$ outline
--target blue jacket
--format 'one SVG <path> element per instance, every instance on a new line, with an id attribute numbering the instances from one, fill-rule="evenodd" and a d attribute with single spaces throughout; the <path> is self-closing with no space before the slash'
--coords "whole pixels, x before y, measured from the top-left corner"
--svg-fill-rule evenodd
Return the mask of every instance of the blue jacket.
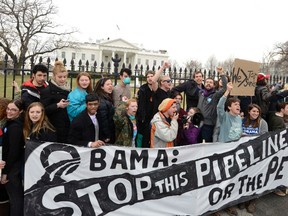
<path id="1" fill-rule="evenodd" d="M 69 93 L 68 98 L 70 101 L 69 105 L 67 107 L 67 111 L 70 121 L 70 122 L 84 110 L 86 109 L 86 102 L 85 98 L 87 94 L 86 90 L 81 89 L 78 87 L 77 86 L 74 90 Z"/>

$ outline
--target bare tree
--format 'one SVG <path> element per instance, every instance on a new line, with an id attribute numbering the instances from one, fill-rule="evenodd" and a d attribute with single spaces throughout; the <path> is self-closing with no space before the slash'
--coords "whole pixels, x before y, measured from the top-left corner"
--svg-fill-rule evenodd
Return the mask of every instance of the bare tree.
<path id="1" fill-rule="evenodd" d="M 206 63 L 206 69 L 207 69 L 211 72 L 213 72 L 215 70 L 215 66 L 216 67 L 218 62 L 215 56 L 213 55 L 209 57 Z"/>
<path id="2" fill-rule="evenodd" d="M 232 72 L 234 65 L 234 61 L 236 60 L 232 57 L 228 58 L 222 62 L 219 62 L 219 66 L 220 64 L 224 69 L 226 71 L 230 73 Z"/>
<path id="3" fill-rule="evenodd" d="M 274 49 L 271 54 L 271 56 L 273 60 L 271 64 L 275 69 L 276 72 L 277 70 L 279 74 L 283 74 L 283 75 L 287 74 L 288 64 L 288 41 L 284 42 L 286 43 L 282 43 L 276 44 Z"/>
<path id="4" fill-rule="evenodd" d="M 189 69 L 193 69 L 191 70 L 196 71 L 201 70 L 202 66 L 202 63 L 197 60 L 195 60 L 191 59 L 191 60 L 186 62 L 185 65 L 186 68 Z"/>
<path id="5" fill-rule="evenodd" d="M 13 59 L 18 55 L 18 66 L 24 63 L 29 58 L 53 52 L 54 51 L 71 45 L 69 42 L 69 36 L 77 30 L 59 31 L 60 25 L 54 23 L 53 18 L 57 13 L 57 8 L 53 5 L 52 0 L 1 0 L 0 7 L 0 47 Z"/>

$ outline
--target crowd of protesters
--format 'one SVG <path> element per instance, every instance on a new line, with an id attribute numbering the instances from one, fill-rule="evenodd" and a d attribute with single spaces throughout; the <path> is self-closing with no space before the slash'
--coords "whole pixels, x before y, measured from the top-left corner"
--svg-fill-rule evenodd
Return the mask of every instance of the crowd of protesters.
<path id="1" fill-rule="evenodd" d="M 254 97 L 230 97 L 230 91 L 234 88 L 229 78 L 222 67 L 217 67 L 218 81 L 211 77 L 204 80 L 202 72 L 195 72 L 192 79 L 172 87 L 172 80 L 164 71 L 171 66 L 167 61 L 156 72 L 147 70 L 146 75 L 147 82 L 140 87 L 135 97 L 131 97 L 130 83 L 132 71 L 124 67 L 120 72 L 120 81 L 114 87 L 111 79 L 103 77 L 93 87 L 90 74 L 86 72 L 79 73 L 76 79 L 77 87 L 71 91 L 67 78 L 69 73 L 61 61 L 55 61 L 52 78 L 46 83 L 48 71 L 46 66 L 39 64 L 34 67 L 32 73 L 32 78 L 22 84 L 20 95 L 12 101 L 4 98 L 0 98 L 0 142 L 3 147 L 2 160 L 0 160 L 0 168 L 2 172 L 0 202 L 9 200 L 11 216 L 23 215 L 23 198 L 24 148 L 26 140 L 41 142 L 52 141 L 50 142 L 68 143 L 80 146 L 94 148 L 109 144 L 142 148 L 163 148 L 209 142 L 225 142 L 236 141 L 242 136 L 263 134 L 269 131 L 287 128 L 288 104 L 285 99 L 288 95 L 288 90 L 283 88 L 282 83 L 277 83 L 271 87 L 267 83 L 269 76 L 261 73 L 258 74 Z M 255 201 L 253 200 L 244 205 L 251 214 L 255 211 Z M 280 196 L 286 196 L 286 188 L 279 188 L 274 192 Z M 229 215 L 237 215 L 237 211 L 232 207 L 225 209 Z M 183 93 L 185 94 L 187 107 L 182 108 Z M 221 215 L 217 212 L 213 215 Z"/>

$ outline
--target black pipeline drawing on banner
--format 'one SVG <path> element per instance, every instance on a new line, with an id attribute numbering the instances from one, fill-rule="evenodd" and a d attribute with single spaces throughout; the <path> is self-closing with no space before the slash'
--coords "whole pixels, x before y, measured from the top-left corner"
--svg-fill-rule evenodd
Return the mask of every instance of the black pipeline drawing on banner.
<path id="1" fill-rule="evenodd" d="M 284 155 L 280 157 L 277 153 L 287 148 L 287 130 L 264 134 L 260 137 L 238 145 L 235 149 L 229 151 L 200 158 L 196 160 L 191 160 L 191 156 L 187 162 L 176 164 L 182 148 L 160 149 L 148 149 L 118 148 L 111 146 L 95 149 L 85 149 L 85 157 L 89 152 L 90 158 L 89 171 L 95 171 L 95 176 L 79 180 L 65 178 L 66 175 L 73 174 L 77 175 L 77 170 L 82 159 L 80 148 L 69 145 L 53 143 L 46 145 L 37 157 L 45 170 L 44 174 L 35 184 L 28 188 L 25 187 L 25 215 L 104 215 L 125 206 L 130 206 L 136 203 L 151 200 L 157 201 L 169 196 L 175 196 L 204 187 L 216 185 L 209 192 L 207 203 L 213 206 L 230 197 L 232 193 L 238 193 L 240 198 L 244 192 L 252 195 L 260 188 L 266 187 L 269 182 L 279 181 L 279 185 L 283 185 L 283 172 L 287 167 L 288 156 Z M 220 182 L 235 178 L 239 173 L 260 162 L 269 158 L 269 164 L 265 171 L 257 176 L 242 175 L 238 179 L 239 189 L 235 190 L 235 183 L 227 184 L 225 188 L 216 186 Z M 63 151 L 71 155 L 71 159 L 48 163 L 50 155 L 58 151 Z M 26 148 L 35 148 L 29 156 L 34 155 L 37 143 L 29 142 Z M 123 169 L 123 174 L 111 175 L 113 170 Z M 107 170 L 107 176 L 96 177 L 98 172 Z M 139 174 L 135 175 L 128 172 L 139 168 Z M 25 182 L 27 177 L 33 173 L 25 173 Z M 204 212 L 199 212 L 199 215 L 211 210 L 206 208 Z M 115 148 L 114 150 L 105 151 L 105 148 Z M 156 155 L 151 157 L 152 151 Z M 143 172 L 146 168 L 149 172 Z M 32 169 L 36 171 L 37 167 Z"/>

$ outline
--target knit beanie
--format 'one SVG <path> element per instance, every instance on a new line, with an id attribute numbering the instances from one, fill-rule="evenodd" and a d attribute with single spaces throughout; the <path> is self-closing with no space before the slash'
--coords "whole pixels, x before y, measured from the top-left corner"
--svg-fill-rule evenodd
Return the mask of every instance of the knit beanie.
<path id="1" fill-rule="evenodd" d="M 167 99 L 164 99 L 158 107 L 158 110 L 161 112 L 165 112 L 174 104 L 172 103 L 176 103 L 176 102 L 175 100 L 170 98 L 165 98 Z"/>

